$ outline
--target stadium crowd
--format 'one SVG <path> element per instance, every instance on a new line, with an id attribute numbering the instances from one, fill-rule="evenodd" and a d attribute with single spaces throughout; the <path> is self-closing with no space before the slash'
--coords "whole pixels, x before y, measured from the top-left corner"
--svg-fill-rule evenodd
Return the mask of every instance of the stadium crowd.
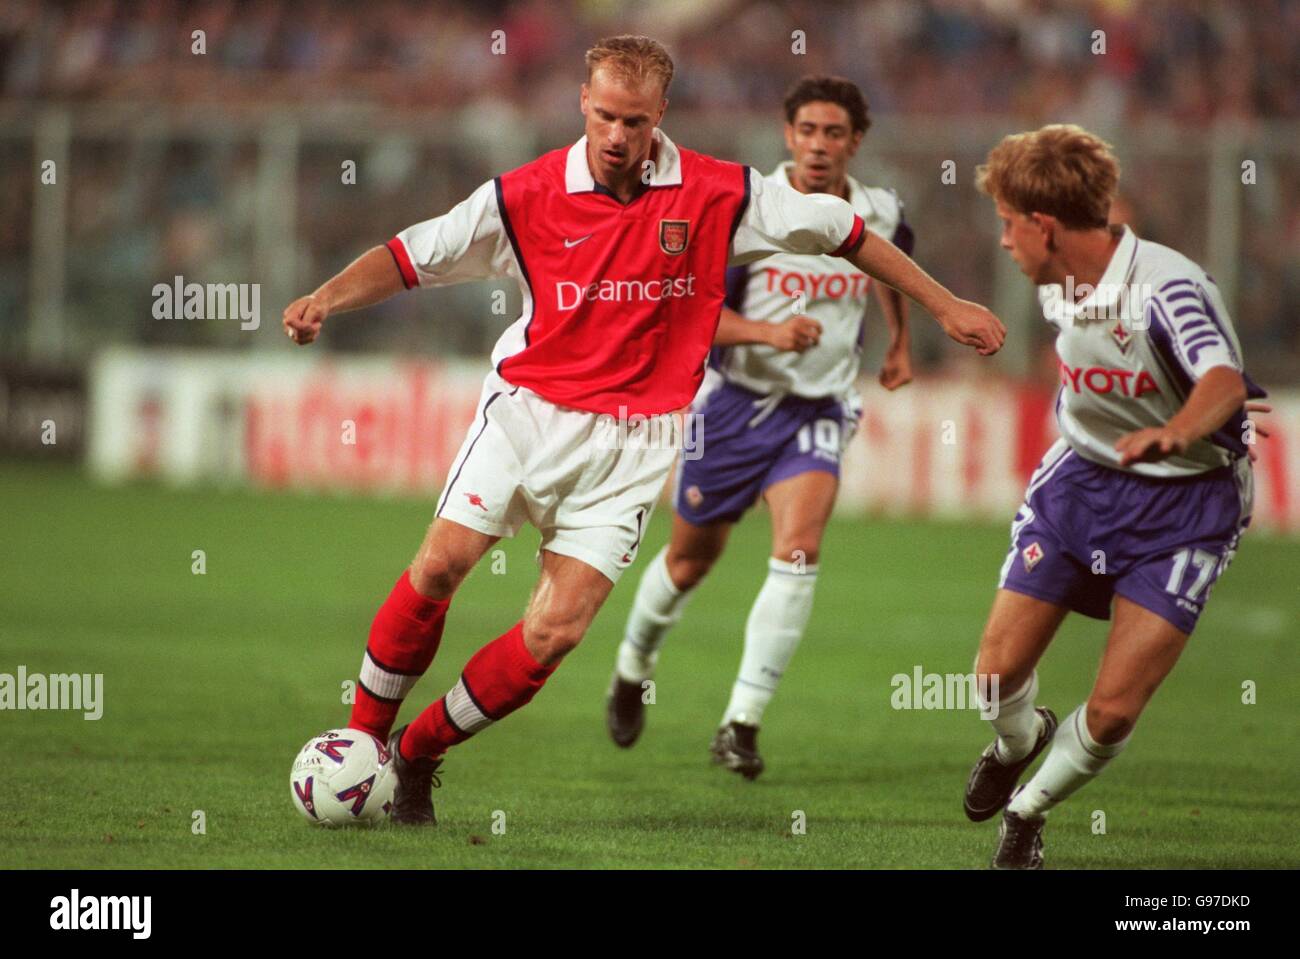
<path id="1" fill-rule="evenodd" d="M 158 116 L 235 119 L 229 142 L 138 138 L 130 127 L 116 137 L 74 137 L 68 222 L 66 306 L 71 331 L 95 328 L 100 339 L 242 346 L 248 342 L 224 327 L 159 325 L 150 318 L 151 283 L 177 274 L 258 280 L 259 148 L 256 130 L 272 104 L 299 118 L 374 117 L 411 135 L 363 137 L 362 147 L 325 136 L 297 147 L 295 211 L 298 281 L 330 275 L 364 247 L 412 221 L 445 209 L 489 176 L 571 138 L 583 52 L 595 36 L 633 28 L 666 40 L 677 61 L 670 130 L 698 149 L 766 165 L 779 156 L 778 108 L 786 86 L 803 72 L 838 72 L 863 86 L 877 122 L 854 172 L 898 189 L 918 234 L 917 257 L 947 283 L 980 300 L 991 296 L 997 249 L 971 246 L 969 236 L 989 236 L 987 204 L 973 189 L 946 190 L 935 173 L 945 157 L 956 158 L 961 184 L 1004 130 L 993 117 L 1026 127 L 1067 118 L 1116 139 L 1124 165 L 1125 208 L 1142 235 L 1180 245 L 1198 259 L 1209 254 L 1212 214 L 1207 198 L 1208 129 L 1230 123 L 1250 134 L 1287 128 L 1300 117 L 1300 1 L 1282 0 L 1222 3 L 1194 0 L 881 0 L 848 4 L 730 0 L 634 4 L 612 0 L 521 0 L 517 2 L 225 0 L 9 0 L 0 6 L 0 110 L 33 114 L 52 105 L 93 112 L 108 104 Z M 1293 146 L 1259 157 L 1258 184 L 1242 194 L 1236 318 L 1249 355 L 1284 372 L 1300 367 L 1300 333 L 1286 306 L 1300 298 L 1300 166 Z M 487 312 L 481 289 L 446 291 L 384 307 L 385 322 L 338 327 L 327 348 L 483 353 L 509 318 Z M 31 142 L 0 136 L 0 348 L 23 348 L 32 265 Z M 941 146 L 901 143 L 895 132 L 903 122 L 939 125 Z M 1194 152 L 1135 149 L 1158 128 L 1199 144 Z M 916 337 L 921 365 L 939 364 L 950 356 L 941 336 Z M 339 157 L 357 157 L 364 172 L 355 188 L 340 190 Z M 430 310 L 466 318 L 430 330 Z M 492 53 L 496 30 L 504 31 L 504 54 Z M 441 132 L 451 148 L 420 138 Z M 946 122 L 968 132 L 947 137 Z"/>
<path id="2" fill-rule="evenodd" d="M 834 72 L 858 81 L 883 111 L 919 114 L 1086 112 L 1101 107 L 1136 123 L 1152 115 L 1197 124 L 1219 117 L 1300 117 L 1300 4 L 1281 0 L 1222 3 L 1202 0 L 887 0 L 846 4 L 736 0 L 653 5 L 573 0 L 455 3 L 438 0 L 309 1 L 301 0 L 8 0 L 0 14 L 0 96 L 7 98 L 140 98 L 233 103 L 352 101 L 456 108 L 490 96 L 543 112 L 568 103 L 583 51 L 595 35 L 634 24 L 666 41 L 685 65 L 672 97 L 681 108 L 765 110 L 800 72 Z M 805 31 L 806 56 L 789 57 L 794 30 Z M 488 39 L 504 30 L 506 54 L 492 53 Z M 205 54 L 194 55 L 191 33 L 205 31 Z M 1094 55 L 1097 29 L 1105 32 L 1105 56 Z"/>

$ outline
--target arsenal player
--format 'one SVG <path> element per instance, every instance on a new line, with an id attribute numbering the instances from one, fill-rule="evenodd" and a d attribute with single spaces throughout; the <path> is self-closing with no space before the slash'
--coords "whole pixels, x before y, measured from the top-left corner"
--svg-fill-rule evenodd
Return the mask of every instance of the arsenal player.
<path id="1" fill-rule="evenodd" d="M 296 344 L 310 344 L 333 314 L 374 304 L 402 290 L 497 276 L 511 277 L 522 290 L 523 313 L 497 342 L 476 414 L 436 507 L 434 520 L 408 569 L 404 569 L 372 623 L 350 725 L 389 741 L 399 780 L 393 817 L 399 823 L 434 823 L 430 793 L 445 751 L 529 702 L 583 635 L 623 570 L 633 561 L 650 513 L 675 459 L 680 424 L 672 412 L 687 406 L 699 386 L 725 294 L 725 268 L 781 252 L 836 255 L 920 303 L 952 338 L 987 356 L 1001 347 L 1006 330 L 987 309 L 953 296 L 886 240 L 872 234 L 847 202 L 831 195 L 805 195 L 738 165 L 679 148 L 660 129 L 674 65 L 662 46 L 649 38 L 625 36 L 602 40 L 586 54 L 587 80 L 580 92 L 586 134 L 576 142 L 487 182 L 445 215 L 411 226 L 284 310 L 284 328 Z M 400 703 L 436 655 L 450 602 L 463 578 L 500 537 L 513 536 L 526 521 L 541 531 L 540 576 L 523 618 L 471 657 L 454 686 L 408 725 L 390 734 Z M 622 442 L 610 423 L 642 422 L 672 442 Z"/>

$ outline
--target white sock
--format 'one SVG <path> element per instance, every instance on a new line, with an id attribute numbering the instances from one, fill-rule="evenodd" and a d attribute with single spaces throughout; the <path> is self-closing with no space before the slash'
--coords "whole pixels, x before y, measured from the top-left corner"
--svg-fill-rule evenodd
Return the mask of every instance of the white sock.
<path id="1" fill-rule="evenodd" d="M 1115 744 L 1103 745 L 1094 741 L 1087 728 L 1086 703 L 1080 706 L 1061 723 L 1044 762 L 1029 782 L 1007 807 L 1020 815 L 1041 816 L 1094 778 L 1127 744 L 1129 736 Z"/>
<path id="2" fill-rule="evenodd" d="M 650 561 L 640 580 L 632 609 L 625 628 L 625 636 L 619 647 L 615 670 L 622 679 L 633 682 L 641 682 L 653 677 L 661 644 L 668 630 L 678 621 L 690 592 L 677 589 L 670 578 L 666 563 L 667 545 Z"/>
<path id="3" fill-rule="evenodd" d="M 769 702 L 801 639 L 812 611 L 817 565 L 805 565 L 800 573 L 794 564 L 769 557 L 769 573 L 752 607 L 746 623 L 744 649 L 739 672 L 721 724 L 725 726 L 732 721 L 755 726 L 761 725 L 762 713 Z"/>
<path id="4" fill-rule="evenodd" d="M 1038 690 L 1038 681 L 1035 669 L 1027 683 L 1014 693 L 999 697 L 996 718 L 989 720 L 998 735 L 996 750 L 996 758 L 1005 765 L 1017 761 L 1030 753 L 1042 728 L 1043 720 L 1035 711 L 1035 700 Z M 983 698 L 984 687 L 977 685 L 981 694 L 981 709 L 986 712 L 990 710 L 990 703 Z"/>

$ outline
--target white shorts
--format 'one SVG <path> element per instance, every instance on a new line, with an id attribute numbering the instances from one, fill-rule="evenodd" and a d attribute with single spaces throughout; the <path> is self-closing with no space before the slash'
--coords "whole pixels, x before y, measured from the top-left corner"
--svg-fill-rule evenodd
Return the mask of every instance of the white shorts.
<path id="1" fill-rule="evenodd" d="M 494 370 L 485 380 L 476 415 L 452 467 L 435 514 L 490 536 L 513 537 L 526 520 L 541 531 L 541 549 L 573 557 L 597 569 L 614 583 L 634 560 L 647 524 L 680 448 L 681 419 L 669 413 L 620 430 L 616 417 L 557 406 L 528 389 L 508 383 Z"/>

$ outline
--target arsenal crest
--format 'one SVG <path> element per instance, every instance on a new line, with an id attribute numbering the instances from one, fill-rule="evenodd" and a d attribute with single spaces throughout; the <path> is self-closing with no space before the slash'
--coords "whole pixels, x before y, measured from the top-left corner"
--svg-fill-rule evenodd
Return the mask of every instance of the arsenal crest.
<path id="1" fill-rule="evenodd" d="M 686 250 L 689 240 L 689 221 L 662 219 L 659 225 L 659 242 L 662 252 L 671 255 L 679 255 Z"/>

